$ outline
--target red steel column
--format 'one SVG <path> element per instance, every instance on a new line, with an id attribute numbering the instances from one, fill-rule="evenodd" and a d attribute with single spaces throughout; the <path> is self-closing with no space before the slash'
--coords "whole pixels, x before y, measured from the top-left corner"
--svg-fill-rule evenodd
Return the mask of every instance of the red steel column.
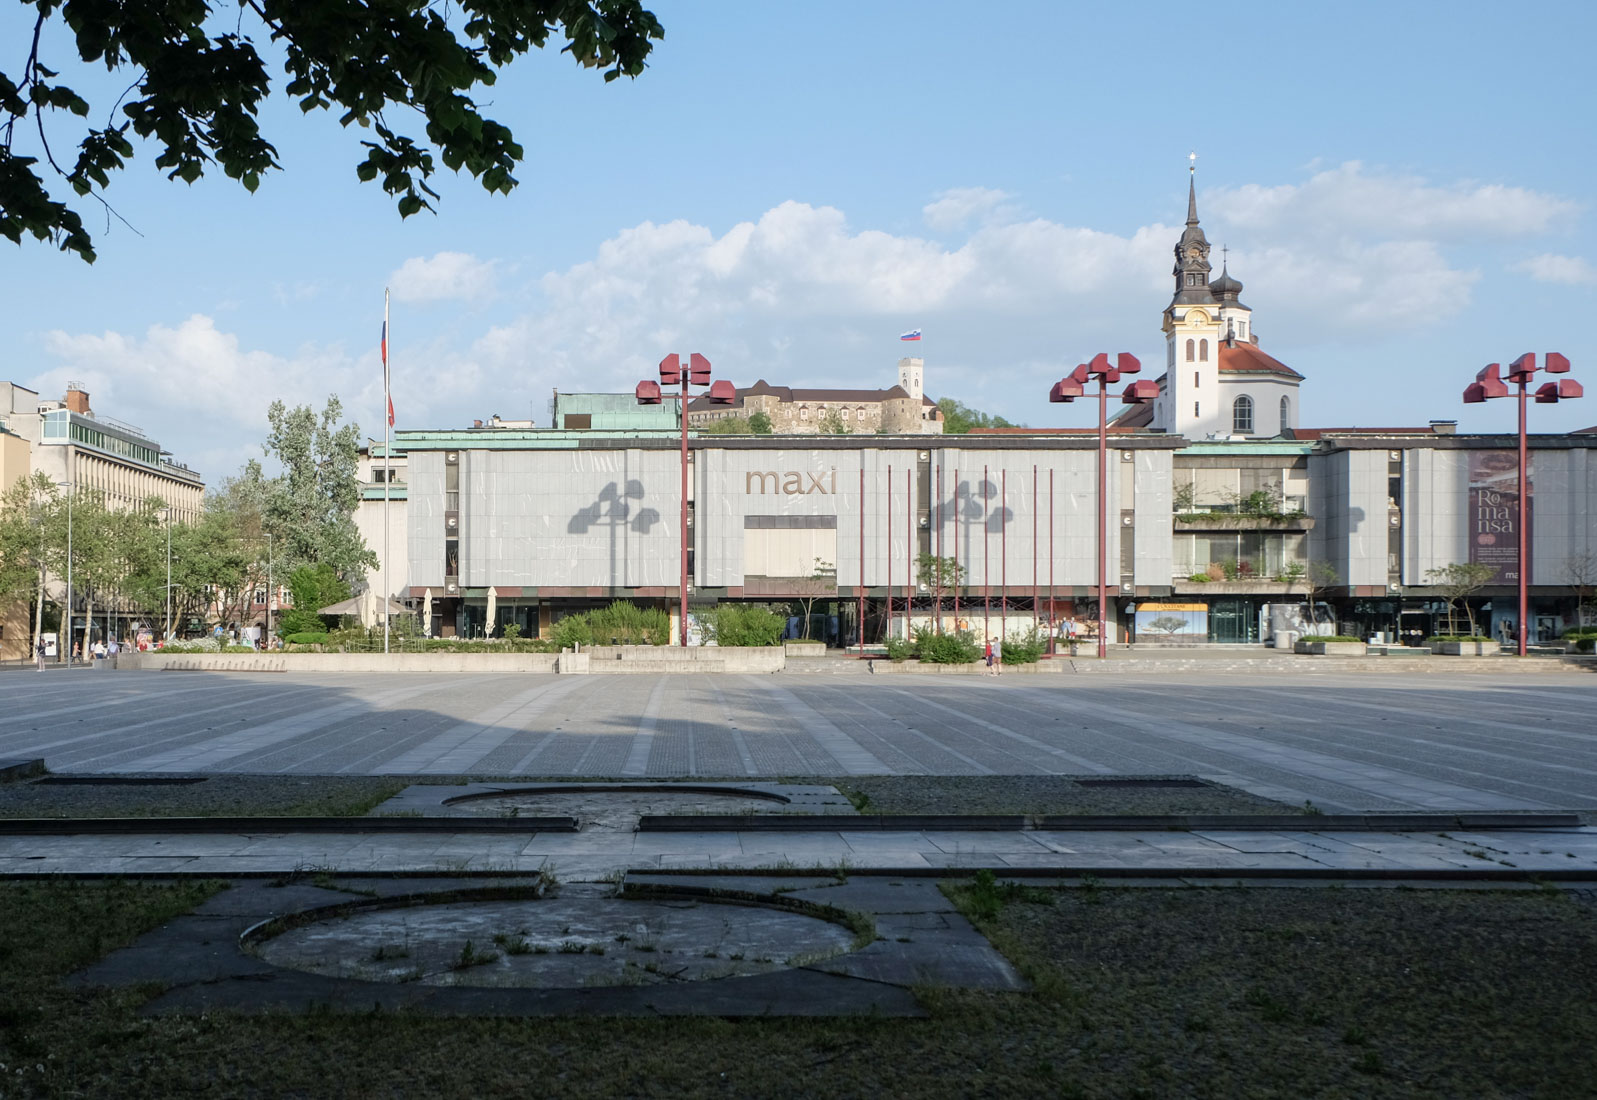
<path id="1" fill-rule="evenodd" d="M 960 504 L 958 499 L 959 479 L 959 473 L 957 467 L 953 472 L 954 487 L 953 492 L 954 519 L 953 540 L 953 611 L 955 630 L 959 630 L 959 585 L 958 568 Z"/>
<path id="2" fill-rule="evenodd" d="M 1007 639 L 1007 599 L 1008 595 L 1007 578 L 1007 522 L 1004 515 L 1007 502 L 1007 469 L 1001 472 L 1001 488 L 999 517 L 1001 525 L 1001 622 L 1000 639 Z"/>
<path id="3" fill-rule="evenodd" d="M 688 603 L 687 599 L 688 563 L 688 439 L 686 414 L 689 397 L 689 374 L 685 367 L 681 377 L 680 415 L 681 435 L 681 460 L 680 483 L 681 498 L 680 519 L 679 602 L 680 626 L 680 644 L 685 649 L 688 645 Z"/>
<path id="4" fill-rule="evenodd" d="M 887 489 L 885 509 L 886 513 L 886 607 L 883 638 L 885 642 L 891 635 L 891 613 L 893 609 L 893 591 L 891 579 L 891 566 L 893 554 L 891 545 L 892 529 L 892 504 L 891 500 L 892 484 L 892 467 L 890 463 L 887 468 Z"/>
<path id="5" fill-rule="evenodd" d="M 865 473 L 862 452 L 861 459 L 859 494 L 859 567 L 857 594 L 857 633 L 858 653 L 863 656 L 865 620 Z"/>
<path id="6" fill-rule="evenodd" d="M 988 504 L 990 499 L 988 491 L 988 468 L 984 463 L 981 486 L 983 494 L 982 512 L 983 516 L 983 576 L 984 618 L 983 637 L 984 641 L 989 635 L 990 621 L 990 515 Z"/>
<path id="7" fill-rule="evenodd" d="M 942 474 L 941 466 L 939 461 L 936 478 L 935 517 L 936 527 L 936 546 L 935 555 L 938 560 L 934 572 L 935 622 L 934 629 L 936 633 L 942 633 L 942 615 L 941 592 L 943 537 L 942 529 L 943 525 Z"/>
<path id="8" fill-rule="evenodd" d="M 1522 376 L 1518 386 L 1518 610 L 1519 617 L 1517 654 L 1522 657 L 1526 656 L 1528 635 L 1527 622 L 1528 609 L 1527 510 L 1528 484 L 1527 467 L 1528 463 L 1527 444 L 1527 384 Z"/>
<path id="9" fill-rule="evenodd" d="M 1051 625 L 1055 619 L 1054 534 L 1055 521 L 1054 516 L 1054 471 L 1051 467 L 1050 474 L 1049 511 L 1050 515 L 1049 540 L 1049 568 L 1048 572 L 1049 586 L 1048 606 Z M 1050 629 L 1049 646 L 1050 655 L 1055 653 L 1055 630 Z"/>
<path id="10" fill-rule="evenodd" d="M 1106 425 L 1107 421 L 1107 385 L 1101 374 L 1099 378 L 1099 401 L 1098 496 L 1097 538 L 1098 544 L 1098 656 L 1103 659 L 1107 654 L 1107 562 L 1106 558 L 1107 536 L 1107 501 L 1106 497 L 1107 467 Z"/>
<path id="11" fill-rule="evenodd" d="M 913 483 L 913 469 L 906 469 L 906 507 L 907 511 L 906 538 L 906 599 L 905 603 L 906 621 L 906 642 L 912 638 L 912 621 L 913 593 L 915 581 L 914 570 L 915 550 L 917 535 L 915 521 L 915 497 Z"/>
<path id="12" fill-rule="evenodd" d="M 1033 503 L 1032 507 L 1033 523 L 1033 538 L 1032 543 L 1033 565 L 1033 619 L 1039 619 L 1041 610 L 1039 596 L 1037 551 L 1038 550 L 1038 466 L 1034 464 L 1032 487 L 1033 487 Z"/>

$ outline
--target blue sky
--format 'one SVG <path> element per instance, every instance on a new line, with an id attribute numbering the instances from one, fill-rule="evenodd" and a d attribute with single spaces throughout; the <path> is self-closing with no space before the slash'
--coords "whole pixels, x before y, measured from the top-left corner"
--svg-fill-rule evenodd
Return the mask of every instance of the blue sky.
<path id="1" fill-rule="evenodd" d="M 0 248 L 9 349 L 2 375 L 57 397 L 69 379 L 89 388 L 97 411 L 138 424 L 215 483 L 258 452 L 270 400 L 318 404 L 335 391 L 365 431 L 381 435 L 381 389 L 376 347 L 384 286 L 393 288 L 394 398 L 401 427 L 453 427 L 493 414 L 546 421 L 550 390 L 627 389 L 667 352 L 703 351 L 736 384 L 887 386 L 906 347 L 926 356 L 928 390 L 1032 425 L 1087 424 L 1091 409 L 1046 404 L 1047 386 L 1093 352 L 1129 350 L 1158 365 L 1172 251 L 1185 211 L 1187 152 L 1197 150 L 1200 216 L 1216 252 L 1226 244 L 1264 349 L 1307 375 L 1301 405 L 1304 426 L 1391 426 L 1455 417 L 1464 431 L 1512 428 L 1506 402 L 1465 409 L 1458 395 L 1480 365 L 1528 351 L 1563 350 L 1594 397 L 1533 412 L 1533 431 L 1597 424 L 1597 347 L 1587 320 L 1597 283 L 1588 51 L 1597 22 L 1591 3 L 1134 4 L 744 3 L 701 1 L 653 6 L 667 31 L 644 77 L 605 84 L 552 51 L 518 61 L 484 100 L 529 152 L 512 196 L 487 196 L 468 178 L 440 177 L 440 211 L 402 222 L 378 187 L 355 181 L 359 134 L 279 101 L 262 118 L 284 166 L 252 196 L 218 174 L 191 187 L 165 181 L 145 149 L 107 196 L 137 232 L 88 212 L 101 256 L 92 267 L 35 243 Z M 0 43 L 24 41 L 17 7 L 0 14 Z M 97 88 L 68 62 L 57 39 L 54 68 Z M 921 345 L 899 344 L 899 331 L 923 328 Z"/>

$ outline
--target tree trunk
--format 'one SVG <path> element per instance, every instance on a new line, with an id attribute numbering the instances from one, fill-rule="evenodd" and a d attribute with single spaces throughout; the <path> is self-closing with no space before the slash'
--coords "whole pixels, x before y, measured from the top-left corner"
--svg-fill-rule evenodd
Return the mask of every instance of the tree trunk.
<path id="1" fill-rule="evenodd" d="M 45 595 L 45 566 L 41 563 L 39 573 L 34 619 L 33 642 L 33 653 L 37 655 L 42 633 L 43 606 Z"/>
<path id="2" fill-rule="evenodd" d="M 87 590 L 85 596 L 85 624 L 83 629 L 82 648 L 81 652 L 83 659 L 88 660 L 91 656 L 90 646 L 91 642 L 92 612 L 93 605 L 92 600 L 92 590 Z"/>

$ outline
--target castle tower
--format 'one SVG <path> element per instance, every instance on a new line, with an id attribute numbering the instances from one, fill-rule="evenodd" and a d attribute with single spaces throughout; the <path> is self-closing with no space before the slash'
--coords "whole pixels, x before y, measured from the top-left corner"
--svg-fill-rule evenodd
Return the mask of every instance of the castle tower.
<path id="1" fill-rule="evenodd" d="M 924 396 L 924 359 L 919 357 L 906 357 L 898 359 L 898 385 L 902 387 L 910 397 L 918 401 Z"/>

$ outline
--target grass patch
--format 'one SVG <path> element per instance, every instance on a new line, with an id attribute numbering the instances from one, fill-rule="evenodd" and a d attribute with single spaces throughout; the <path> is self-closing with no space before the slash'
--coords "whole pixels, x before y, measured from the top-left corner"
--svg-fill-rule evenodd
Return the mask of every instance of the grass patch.
<path id="1" fill-rule="evenodd" d="M 144 1017 L 137 1011 L 152 990 L 82 991 L 61 986 L 59 978 L 203 900 L 216 884 L 0 882 L 0 1049 L 5 1095 L 232 1096 L 327 1095 L 329 1066 L 360 1095 L 522 1095 L 532 1079 L 546 1095 L 957 1096 L 1566 1096 L 1588 1095 L 1597 1064 L 1597 925 L 1591 905 L 1557 891 L 1038 888 L 995 880 L 996 913 L 977 920 L 1036 986 L 1025 995 L 923 989 L 927 1019 L 811 1018 L 499 1019 L 368 1012 Z"/>

